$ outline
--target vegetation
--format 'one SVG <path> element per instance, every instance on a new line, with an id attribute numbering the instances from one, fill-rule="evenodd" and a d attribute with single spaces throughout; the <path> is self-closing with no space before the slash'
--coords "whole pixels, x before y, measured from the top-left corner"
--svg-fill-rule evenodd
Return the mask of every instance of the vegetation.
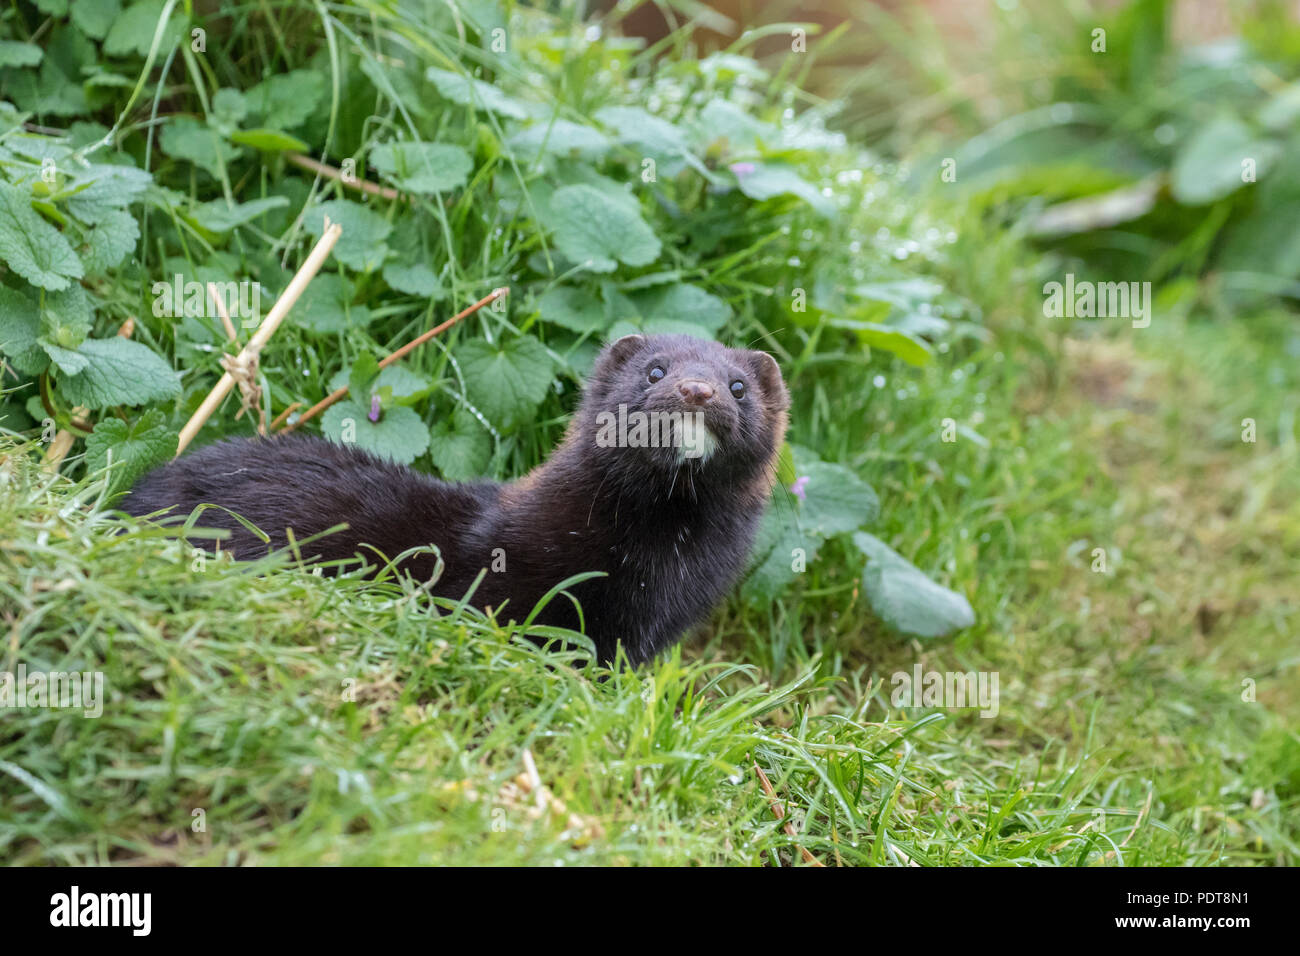
<path id="1" fill-rule="evenodd" d="M 525 8 L 286 4 L 219 13 L 147 0 L 100 17 L 111 5 L 48 0 L 4 15 L 0 159 L 0 345 L 6 369 L 0 452 L 0 671 L 102 671 L 107 700 L 97 719 L 55 708 L 8 711 L 0 728 L 0 859 L 20 863 L 593 863 L 1138 865 L 1296 863 L 1300 779 L 1293 581 L 1300 534 L 1295 323 L 1273 287 L 1258 287 L 1245 320 L 1228 322 L 1170 281 L 1151 327 L 1045 318 L 1040 288 L 1062 262 L 1024 243 L 1025 192 L 919 186 L 917 168 L 879 161 L 833 108 L 798 90 L 812 57 L 754 60 L 746 40 L 724 54 L 662 60 L 569 18 Z M 330 263 L 262 353 L 251 410 L 230 399 L 198 439 L 242 433 L 346 384 L 352 393 L 318 421 L 337 440 L 349 419 L 359 444 L 450 478 L 519 475 L 548 454 L 601 341 L 633 329 L 690 331 L 773 350 L 793 390 L 791 445 L 750 578 L 703 632 L 643 669 L 583 667 L 585 650 L 536 649 L 518 627 L 445 602 L 433 608 L 409 579 L 326 578 L 287 553 L 246 565 L 202 557 L 170 530 L 120 519 L 111 496 L 175 448 L 175 437 L 235 351 L 201 283 L 255 283 L 265 313 L 329 218 L 345 231 Z M 996 715 L 897 701 L 893 676 L 914 669 L 999 676 Z M 512 293 L 376 376 L 375 361 L 500 284 Z M 55 431 L 86 438 L 57 468 L 47 459 Z M 1259 200 L 1247 189 L 1215 200 L 1240 218 Z M 1175 273 L 1200 290 L 1205 257 L 1190 256 Z"/>

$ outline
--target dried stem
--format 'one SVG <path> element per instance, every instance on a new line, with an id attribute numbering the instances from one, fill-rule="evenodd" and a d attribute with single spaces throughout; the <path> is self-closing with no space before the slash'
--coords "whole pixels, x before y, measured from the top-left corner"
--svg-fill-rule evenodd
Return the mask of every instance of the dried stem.
<path id="1" fill-rule="evenodd" d="M 756 761 L 752 764 L 758 776 L 763 790 L 769 799 L 772 811 L 777 820 L 785 820 L 785 813 L 768 778 Z M 806 849 L 796 842 L 795 846 L 799 851 L 805 861 L 816 867 L 824 867 L 824 864 Z M 782 827 L 790 838 L 795 839 L 797 834 L 792 823 L 787 820 Z"/>
<path id="2" fill-rule="evenodd" d="M 390 200 L 400 200 L 405 198 L 402 194 L 391 188 L 382 186 L 354 176 L 347 177 L 337 168 L 320 162 L 310 157 L 297 153 L 284 153 L 285 157 L 289 162 L 302 168 L 343 184 L 348 187 Z"/>

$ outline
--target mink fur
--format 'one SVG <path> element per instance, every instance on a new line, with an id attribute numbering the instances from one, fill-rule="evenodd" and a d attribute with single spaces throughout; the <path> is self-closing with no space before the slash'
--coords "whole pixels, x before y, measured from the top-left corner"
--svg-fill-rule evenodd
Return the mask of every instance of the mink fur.
<path id="1" fill-rule="evenodd" d="M 616 341 L 602 351 L 563 441 L 546 462 L 515 482 L 446 483 L 347 446 L 305 436 L 220 440 L 143 476 L 123 502 L 124 509 L 137 517 L 169 508 L 182 517 L 204 502 L 238 513 L 270 535 L 270 547 L 284 548 L 289 527 L 297 542 L 344 522 L 347 528 L 304 546 L 304 555 L 332 561 L 362 555 L 372 564 L 416 546 L 436 544 L 446 565 L 432 593 L 460 599 L 483 568 L 488 570 L 470 600 L 476 607 L 497 609 L 509 602 L 500 619 L 523 619 L 558 582 L 583 571 L 605 572 L 568 589 L 581 604 L 584 630 L 605 662 L 613 659 L 619 641 L 634 664 L 648 660 L 704 618 L 741 575 L 774 480 L 776 455 L 784 436 L 789 399 L 778 366 L 767 353 L 738 350 L 688 336 L 631 336 Z M 631 412 L 700 412 L 710 440 L 707 454 L 684 458 L 681 447 L 604 447 L 597 436 L 622 403 Z M 208 508 L 197 523 L 231 532 L 221 546 L 241 559 L 263 555 L 269 546 L 220 508 Z M 580 621 L 571 601 L 558 594 L 536 622 L 578 630 Z M 433 577 L 437 559 L 425 553 L 406 559 L 401 567 L 421 581 Z"/>

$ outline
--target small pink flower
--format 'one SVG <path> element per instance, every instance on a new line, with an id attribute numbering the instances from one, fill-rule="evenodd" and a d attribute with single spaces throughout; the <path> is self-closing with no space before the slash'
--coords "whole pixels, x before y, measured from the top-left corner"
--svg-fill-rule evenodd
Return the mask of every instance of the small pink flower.
<path id="1" fill-rule="evenodd" d="M 806 501 L 806 487 L 809 480 L 809 476 L 800 476 L 790 485 L 790 491 L 802 501 Z"/>
<path id="2" fill-rule="evenodd" d="M 737 162 L 728 167 L 737 177 L 741 177 L 753 174 L 757 169 L 756 165 L 751 162 Z"/>
<path id="3" fill-rule="evenodd" d="M 373 423 L 377 423 L 380 418 L 381 404 L 379 395 L 372 395 L 370 410 L 367 418 Z"/>

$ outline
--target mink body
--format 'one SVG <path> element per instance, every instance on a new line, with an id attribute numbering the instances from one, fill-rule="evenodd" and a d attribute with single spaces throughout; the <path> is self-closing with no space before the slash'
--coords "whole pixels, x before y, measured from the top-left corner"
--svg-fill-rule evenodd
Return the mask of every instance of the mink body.
<path id="1" fill-rule="evenodd" d="M 516 482 L 446 483 L 346 446 L 303 436 L 219 441 L 143 476 L 124 501 L 125 510 L 140 517 L 169 507 L 184 517 L 200 504 L 213 503 L 241 515 L 270 535 L 270 547 L 285 547 L 289 527 L 298 541 L 345 522 L 348 527 L 303 547 L 304 556 L 330 560 L 364 557 L 373 565 L 413 547 L 437 544 L 445 565 L 432 593 L 460 599 L 483 569 L 488 569 L 470 601 L 479 608 L 507 606 L 500 619 L 524 619 L 547 592 L 571 575 L 595 570 L 606 574 L 568 587 L 582 608 L 581 629 L 592 639 L 602 660 L 613 660 L 619 641 L 634 664 L 650 659 L 708 614 L 742 573 L 773 481 L 777 451 L 783 441 L 789 397 L 771 356 L 681 336 L 627 336 L 603 349 L 565 438 L 546 462 Z M 707 430 L 704 453 L 686 457 L 681 447 L 609 447 L 609 422 L 623 404 L 627 411 L 697 413 Z M 241 559 L 263 555 L 269 547 L 223 510 L 205 509 L 197 524 L 230 531 L 222 547 Z M 569 599 L 557 594 L 536 620 L 542 624 L 580 630 L 579 614 Z M 421 581 L 433 577 L 437 558 L 426 553 L 405 559 L 401 567 Z"/>

